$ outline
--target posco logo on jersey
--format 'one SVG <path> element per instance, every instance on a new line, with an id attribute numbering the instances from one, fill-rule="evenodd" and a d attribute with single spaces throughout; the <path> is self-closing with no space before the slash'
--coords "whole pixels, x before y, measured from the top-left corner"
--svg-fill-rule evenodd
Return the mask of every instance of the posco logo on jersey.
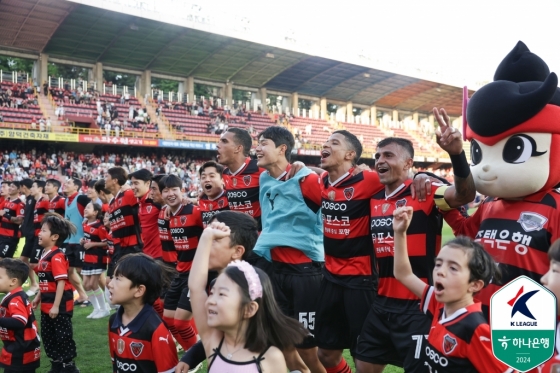
<path id="1" fill-rule="evenodd" d="M 425 351 L 425 352 L 429 359 L 433 361 L 443 367 L 446 367 L 448 364 L 448 360 L 443 356 L 441 356 L 435 351 L 428 346 L 426 346 Z"/>
<path id="2" fill-rule="evenodd" d="M 392 226 L 393 217 L 388 217 L 386 218 L 376 218 L 371 220 L 371 228 L 378 227 L 383 227 L 387 226 L 388 227 Z"/>
<path id="3" fill-rule="evenodd" d="M 322 209 L 336 211 L 346 211 L 347 209 L 347 205 L 344 203 L 337 203 L 325 201 L 323 201 L 322 204 Z"/>
<path id="4" fill-rule="evenodd" d="M 117 366 L 118 370 L 125 371 L 129 371 L 133 372 L 137 370 L 137 368 L 136 364 L 123 363 L 123 362 L 117 360 Z"/>
<path id="5" fill-rule="evenodd" d="M 227 197 L 230 198 L 238 198 L 247 197 L 247 192 L 245 191 L 228 191 L 227 193 Z"/>
<path id="6" fill-rule="evenodd" d="M 172 234 L 180 233 L 184 233 L 184 229 L 182 228 L 173 228 L 170 230 Z"/>

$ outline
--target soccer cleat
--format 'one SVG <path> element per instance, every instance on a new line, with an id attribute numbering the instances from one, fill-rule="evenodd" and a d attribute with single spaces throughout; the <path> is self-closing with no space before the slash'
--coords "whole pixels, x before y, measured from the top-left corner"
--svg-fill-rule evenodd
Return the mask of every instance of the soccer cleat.
<path id="1" fill-rule="evenodd" d="M 195 367 L 188 370 L 188 373 L 195 373 L 201 370 L 203 366 L 203 363 L 202 362 L 200 363 L 196 366 Z"/>
<path id="2" fill-rule="evenodd" d="M 110 316 L 110 312 L 105 310 L 99 310 L 98 313 L 93 316 L 92 315 L 92 319 L 99 319 Z"/>
<path id="3" fill-rule="evenodd" d="M 63 367 L 63 363 L 61 362 L 55 362 L 51 361 L 51 369 L 46 373 L 61 373 L 61 371 Z"/>
<path id="4" fill-rule="evenodd" d="M 89 314 L 86 318 L 91 319 L 95 317 L 100 311 L 101 310 L 94 310 L 93 312 Z"/>

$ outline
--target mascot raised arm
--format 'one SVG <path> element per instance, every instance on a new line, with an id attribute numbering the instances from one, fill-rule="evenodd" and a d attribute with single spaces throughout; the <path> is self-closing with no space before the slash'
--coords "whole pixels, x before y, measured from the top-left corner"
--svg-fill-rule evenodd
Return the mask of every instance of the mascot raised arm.
<path id="1" fill-rule="evenodd" d="M 480 242 L 499 264 L 502 271 L 502 285 L 521 275 L 525 275 L 537 281 L 547 272 L 549 264 L 547 253 L 549 247 L 560 235 L 560 195 L 555 189 L 560 183 L 560 93 L 557 75 L 551 72 L 543 60 L 529 51 L 525 44 L 519 42 L 500 64 L 494 76 L 494 80 L 477 91 L 468 102 L 464 98 L 464 133 L 471 142 L 471 170 L 477 191 L 487 197 L 471 217 L 465 218 L 455 210 L 444 214 L 446 220 L 456 235 L 468 235 Z M 486 287 L 478 296 L 487 315 L 490 297 L 501 285 L 493 283 Z"/>

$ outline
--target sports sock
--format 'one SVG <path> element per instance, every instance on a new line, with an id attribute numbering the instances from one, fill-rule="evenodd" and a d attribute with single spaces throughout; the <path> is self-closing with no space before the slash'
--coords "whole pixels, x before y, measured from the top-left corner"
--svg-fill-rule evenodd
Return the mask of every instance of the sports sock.
<path id="1" fill-rule="evenodd" d="M 326 368 L 326 372 L 329 373 L 351 373 L 351 370 L 347 364 L 346 360 L 343 358 L 342 357 L 341 361 L 336 367 Z"/>
<path id="2" fill-rule="evenodd" d="M 163 316 L 162 319 L 166 325 L 168 329 L 179 344 L 183 345 L 184 344 L 178 331 L 175 324 L 176 320 L 175 319 L 171 317 Z"/>
<path id="3" fill-rule="evenodd" d="M 94 291 L 90 291 L 92 290 L 86 292 L 88 299 L 91 303 L 93 307 L 94 311 L 96 311 L 100 310 L 100 306 L 97 300 L 94 295 Z"/>
<path id="4" fill-rule="evenodd" d="M 160 317 L 161 318 L 163 318 L 163 311 L 164 307 L 163 306 L 163 302 L 161 298 L 159 298 L 154 302 L 153 307 Z"/>
<path id="5" fill-rule="evenodd" d="M 101 288 L 97 288 L 93 293 L 94 297 L 98 303 L 101 310 L 106 311 L 110 310 L 109 309 L 108 305 L 106 304 L 104 294 Z"/>
<path id="6" fill-rule="evenodd" d="M 180 337 L 178 340 L 185 352 L 197 342 L 197 336 L 195 331 L 192 326 L 192 320 L 182 320 L 174 319 L 174 323 Z"/>

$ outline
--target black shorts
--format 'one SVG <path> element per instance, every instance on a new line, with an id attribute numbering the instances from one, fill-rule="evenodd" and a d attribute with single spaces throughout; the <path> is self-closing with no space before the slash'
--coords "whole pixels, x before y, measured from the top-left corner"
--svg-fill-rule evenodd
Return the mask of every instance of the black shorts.
<path id="1" fill-rule="evenodd" d="M 38 244 L 38 237 L 36 236 L 25 237 L 25 244 L 20 256 L 29 258 L 29 263 L 36 264 L 38 263 L 42 253 L 43 247 Z"/>
<path id="2" fill-rule="evenodd" d="M 311 263 L 307 265 L 309 268 L 309 274 L 295 274 L 275 273 L 273 277 L 272 282 L 275 297 L 280 308 L 285 315 L 295 319 L 304 325 L 309 332 L 310 336 L 305 339 L 298 347 L 303 349 L 316 347 L 317 343 L 314 336 L 315 332 L 315 320 L 319 293 L 321 286 L 322 277 L 320 264 Z"/>
<path id="3" fill-rule="evenodd" d="M 375 291 L 366 289 L 356 289 L 348 288 L 332 282 L 323 278 L 319 294 L 318 305 L 316 319 L 316 331 L 315 336 L 318 347 L 323 349 L 338 350 L 350 348 L 352 355 L 354 354 L 358 337 L 375 296 Z"/>
<path id="4" fill-rule="evenodd" d="M 0 258 L 13 258 L 19 242 L 19 238 L 0 237 Z"/>
<path id="5" fill-rule="evenodd" d="M 142 246 L 138 245 L 121 248 L 120 244 L 115 244 L 114 249 L 113 254 L 112 254 L 110 263 L 108 265 L 107 276 L 112 277 L 117 263 L 120 258 L 129 254 L 138 253 L 142 253 Z"/>
<path id="6" fill-rule="evenodd" d="M 63 250 L 66 256 L 69 263 L 69 267 L 80 268 L 84 266 L 85 249 L 81 244 L 76 244 L 66 243 Z"/>
<path id="7" fill-rule="evenodd" d="M 388 312 L 372 306 L 363 327 L 362 332 L 359 337 L 355 358 L 359 360 L 374 364 L 390 364 L 402 367 L 408 372 L 425 372 L 425 368 L 420 359 L 422 340 L 428 335 L 431 325 L 431 319 L 420 312 L 409 314 Z"/>
<path id="8" fill-rule="evenodd" d="M 193 312 L 190 304 L 188 284 L 189 272 L 178 274 L 173 280 L 169 288 L 166 293 L 164 301 L 164 309 L 174 311 L 178 308 L 184 309 Z"/>

